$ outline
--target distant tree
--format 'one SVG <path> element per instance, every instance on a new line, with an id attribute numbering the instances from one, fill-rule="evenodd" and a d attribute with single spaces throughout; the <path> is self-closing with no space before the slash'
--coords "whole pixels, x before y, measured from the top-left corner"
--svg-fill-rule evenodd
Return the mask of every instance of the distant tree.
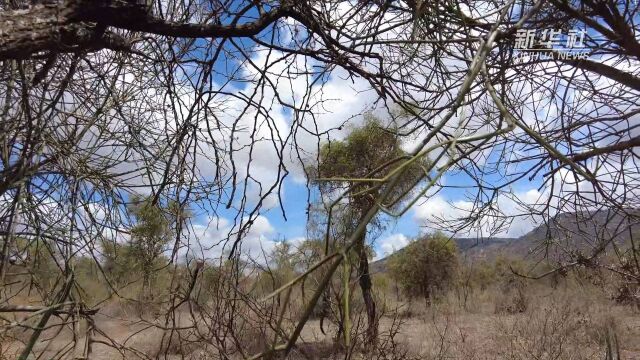
<path id="1" fill-rule="evenodd" d="M 113 284 L 118 286 L 125 285 L 126 282 L 131 280 L 134 274 L 139 274 L 141 269 L 133 247 L 131 243 L 120 243 L 113 241 L 103 241 L 101 245 L 101 253 L 103 257 L 102 264 L 104 270 Z"/>
<path id="2" fill-rule="evenodd" d="M 15 243 L 18 249 L 16 258 L 13 260 L 21 266 L 26 266 L 30 271 L 30 283 L 35 286 L 38 290 L 43 292 L 43 294 L 54 289 L 58 286 L 58 265 L 56 261 L 55 248 L 52 248 L 45 240 L 39 239 L 28 240 L 23 238 L 18 238 Z"/>
<path id="3" fill-rule="evenodd" d="M 365 114 L 365 122 L 363 126 L 353 129 L 344 140 L 327 143 L 321 146 L 318 167 L 311 172 L 321 179 L 318 183 L 321 193 L 330 194 L 351 186 L 347 204 L 341 209 L 339 220 L 334 223 L 341 228 L 339 232 L 346 238 L 359 224 L 385 188 L 370 182 L 352 181 L 356 179 L 371 178 L 381 178 L 391 173 L 408 156 L 401 146 L 401 140 L 393 128 L 385 127 L 381 120 L 370 114 Z M 368 323 L 367 337 L 369 342 L 376 340 L 377 332 L 375 300 L 372 295 L 372 283 L 368 263 L 371 252 L 367 245 L 365 232 L 356 242 L 355 248 L 358 279 L 367 313 Z M 425 160 L 420 160 L 410 165 L 403 177 L 396 186 L 391 197 L 395 202 L 388 207 L 392 208 L 396 207 L 416 184 L 424 178 L 425 174 L 422 170 Z M 383 227 L 378 218 L 372 222 L 373 229 Z M 334 181 L 322 181 L 330 177 Z"/>
<path id="4" fill-rule="evenodd" d="M 162 207 L 160 203 L 154 204 L 152 197 L 145 198 L 134 196 L 128 208 L 129 212 L 133 219 L 133 225 L 130 232 L 131 236 L 130 243 L 123 246 L 115 246 L 113 250 L 123 250 L 121 261 L 126 264 L 119 264 L 116 260 L 116 265 L 134 266 L 142 273 L 142 291 L 141 296 L 145 301 L 151 298 L 151 291 L 155 278 L 154 274 L 162 264 L 162 255 L 170 241 L 175 238 L 177 228 L 188 215 L 188 211 L 183 210 L 177 203 L 171 202 Z M 119 271 L 126 271 L 127 268 L 119 267 Z"/>
<path id="5" fill-rule="evenodd" d="M 389 266 L 392 277 L 398 282 L 405 293 L 411 297 L 423 297 L 428 306 L 436 294 L 445 290 L 453 284 L 458 267 L 457 245 L 441 233 L 436 233 L 416 240 L 390 258 Z"/>
<path id="6" fill-rule="evenodd" d="M 273 284 L 272 291 L 283 285 L 295 276 L 295 270 L 297 259 L 292 252 L 293 250 L 291 244 L 285 241 L 277 243 L 270 256 L 271 264 L 270 268 L 270 274 Z"/>

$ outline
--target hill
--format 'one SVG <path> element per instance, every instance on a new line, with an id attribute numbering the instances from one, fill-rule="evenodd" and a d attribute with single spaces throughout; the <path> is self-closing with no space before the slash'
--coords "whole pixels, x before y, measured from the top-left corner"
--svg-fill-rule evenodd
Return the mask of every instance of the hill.
<path id="1" fill-rule="evenodd" d="M 535 258 L 547 256 L 553 259 L 560 259 L 569 251 L 578 250 L 587 255 L 603 247 L 610 248 L 612 243 L 623 245 L 628 243 L 634 234 L 640 233 L 640 209 L 626 209 L 624 215 L 618 211 L 602 210 L 591 212 L 569 213 L 562 213 L 555 216 L 546 223 L 538 226 L 523 236 L 512 238 L 489 237 L 485 238 L 474 238 L 452 237 L 451 241 L 455 241 L 462 256 L 467 259 L 476 260 L 486 259 L 490 260 L 500 255 L 522 258 Z M 404 250 L 400 249 L 395 253 L 372 263 L 370 267 L 372 272 L 385 272 L 387 259 Z"/>

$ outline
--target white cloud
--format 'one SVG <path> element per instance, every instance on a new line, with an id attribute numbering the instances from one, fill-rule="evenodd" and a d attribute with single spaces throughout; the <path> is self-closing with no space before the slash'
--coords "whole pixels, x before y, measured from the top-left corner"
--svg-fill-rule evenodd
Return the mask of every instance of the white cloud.
<path id="1" fill-rule="evenodd" d="M 197 223 L 192 226 L 193 231 L 189 239 L 189 244 L 184 244 L 189 250 L 188 257 L 194 257 L 206 260 L 217 260 L 227 255 L 230 250 L 233 243 L 236 239 L 235 235 L 240 227 L 240 224 L 234 224 L 231 220 L 221 217 L 215 217 L 209 219 L 208 223 Z M 247 233 L 242 236 L 242 240 L 238 249 L 243 258 L 255 260 L 259 262 L 264 262 L 264 257 L 272 252 L 277 242 L 273 237 L 276 231 L 266 216 L 259 215 L 254 220 Z M 243 222 L 249 221 L 245 216 Z M 188 256 L 183 251 L 182 256 Z"/>
<path id="2" fill-rule="evenodd" d="M 375 260 L 381 259 L 408 245 L 410 243 L 410 239 L 405 235 L 401 233 L 397 233 L 388 236 L 378 241 L 377 240 L 379 250 L 376 254 Z"/>
<path id="3" fill-rule="evenodd" d="M 526 234 L 541 222 L 541 216 L 531 214 L 531 209 L 540 209 L 542 203 L 549 198 L 547 194 L 534 189 L 524 191 L 499 194 L 492 204 L 493 210 L 484 214 L 474 221 L 471 226 L 458 230 L 457 226 L 469 218 L 474 218 L 477 206 L 471 201 L 465 200 L 458 200 L 452 201 L 439 194 L 430 197 L 424 202 L 416 206 L 413 211 L 413 217 L 416 222 L 428 228 L 443 231 L 448 234 L 454 234 L 461 237 L 480 237 L 493 236 L 516 237 Z"/>

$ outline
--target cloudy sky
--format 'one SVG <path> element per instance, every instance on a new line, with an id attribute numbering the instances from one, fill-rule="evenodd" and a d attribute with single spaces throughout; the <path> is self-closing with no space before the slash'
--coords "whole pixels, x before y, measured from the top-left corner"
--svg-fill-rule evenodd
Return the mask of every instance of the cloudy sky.
<path id="1" fill-rule="evenodd" d="M 272 194 L 264 199 L 263 205 L 243 243 L 243 251 L 253 255 L 269 252 L 278 241 L 298 242 L 306 237 L 306 215 L 308 193 L 299 155 L 311 157 L 317 152 L 318 139 L 304 128 L 325 134 L 320 141 L 343 139 L 352 127 L 362 123 L 364 112 L 372 111 L 381 118 L 389 117 L 378 100 L 378 96 L 364 79 L 351 76 L 339 67 L 326 72 L 326 77 L 319 81 L 312 74 L 324 65 L 309 59 L 293 56 L 282 62 L 282 54 L 255 46 L 252 50 L 251 61 L 239 65 L 239 77 L 245 79 L 258 79 L 266 75 L 270 86 L 256 86 L 256 81 L 242 82 L 226 82 L 221 77 L 211 87 L 218 91 L 243 95 L 258 94 L 263 111 L 257 113 L 253 110 L 243 113 L 245 103 L 237 97 L 218 95 L 214 101 L 224 104 L 224 112 L 218 115 L 218 120 L 230 124 L 240 117 L 239 127 L 252 130 L 235 134 L 236 149 L 253 144 L 251 153 L 239 151 L 234 155 L 238 163 L 243 164 L 252 159 L 249 169 L 238 168 L 239 184 L 250 174 L 251 181 L 243 184 L 250 202 L 259 199 L 269 184 L 277 183 L 280 158 L 289 172 L 280 191 L 281 209 L 278 196 Z M 372 240 L 378 258 L 405 246 L 414 236 L 431 231 L 430 227 L 441 224 L 440 218 L 450 219 L 464 216 L 472 207 L 475 193 L 474 184 L 468 175 L 459 170 L 445 173 L 438 185 L 438 191 L 431 191 L 400 218 L 390 220 L 384 232 Z M 222 235 L 234 231 L 239 219 L 246 220 L 246 214 L 239 214 L 231 209 L 218 211 L 215 216 L 205 211 L 198 214 L 194 220 L 194 231 L 199 240 L 202 254 L 218 254 L 223 251 L 218 245 Z M 526 213 L 525 207 L 545 202 L 552 194 L 542 187 L 541 175 L 530 180 L 526 177 L 513 183 L 494 200 L 505 216 Z M 553 98 L 530 82 L 523 81 L 512 85 L 528 98 L 519 115 L 530 127 L 542 119 L 554 119 L 559 109 Z M 497 233 L 488 234 L 488 230 L 496 225 L 496 219 L 484 219 L 477 228 L 454 235 L 465 237 L 489 236 L 518 237 L 533 229 L 541 219 L 529 216 L 519 216 L 512 219 Z M 553 80 L 561 69 L 550 63 L 540 72 Z M 578 186 L 584 186 L 563 169 L 553 175 Z M 283 31 L 280 35 L 282 44 L 293 41 L 296 33 Z M 291 107 L 308 109 L 314 116 L 301 116 L 292 112 Z M 568 98 L 578 103 L 581 93 L 569 92 Z M 466 64 L 452 61 L 447 66 L 466 68 Z M 215 169 L 205 161 L 201 161 L 202 169 Z M 521 152 L 506 155 L 511 158 L 524 157 Z M 493 179 L 488 174 L 482 179 L 490 184 Z M 406 150 L 411 150 L 413 145 L 410 140 L 405 144 Z M 457 113 L 452 120 L 454 124 L 460 121 Z M 485 161 L 491 161 L 492 154 L 488 154 Z M 507 165 L 493 163 L 494 168 Z M 592 112 L 588 107 L 578 111 Z M 520 166 L 527 166 L 526 162 L 520 162 Z M 221 67 L 220 72 L 230 71 Z M 505 180 L 496 178 L 496 183 Z"/>
<path id="2" fill-rule="evenodd" d="M 291 161 L 287 165 L 291 175 L 285 179 L 281 194 L 282 204 L 286 217 L 285 221 L 276 196 L 269 196 L 264 203 L 263 208 L 243 242 L 242 251 L 258 257 L 264 252 L 268 253 L 278 241 L 298 242 L 306 237 L 308 191 L 302 167 L 293 154 L 278 152 L 271 143 L 273 126 L 278 129 L 282 138 L 291 132 L 292 112 L 273 100 L 275 91 L 266 88 L 264 95 L 264 103 L 269 104 L 268 116 L 250 114 L 244 115 L 248 129 L 255 126 L 263 141 L 259 141 L 252 155 L 253 159 L 251 175 L 264 184 L 273 183 L 277 177 L 278 161 L 280 156 Z M 291 67 L 309 68 L 315 65 L 310 63 L 283 63 L 268 65 L 267 52 L 258 51 L 252 60 L 256 67 L 247 66 L 242 70 L 257 77 L 257 68 L 268 68 L 281 100 L 299 105 L 304 101 L 323 104 L 315 109 L 316 114 L 312 125 L 318 127 L 320 132 L 330 130 L 331 140 L 344 138 L 352 127 L 362 123 L 362 113 L 372 111 L 382 118 L 389 116 L 375 101 L 376 95 L 364 80 L 352 78 L 338 68 L 323 83 L 308 90 L 308 81 L 302 75 L 293 81 L 282 81 Z M 411 238 L 428 231 L 438 218 L 452 218 L 464 215 L 472 206 L 468 194 L 456 187 L 470 185 L 468 176 L 461 173 L 444 174 L 440 181 L 441 192 L 429 193 L 401 218 L 390 220 L 385 231 L 372 240 L 378 259 L 407 245 Z M 218 241 L 234 227 L 233 219 L 237 214 L 230 210 L 222 210 L 215 216 L 202 212 L 194 221 L 194 231 L 199 240 L 199 251 L 206 256 L 218 255 L 223 251 Z M 512 190 L 521 198 L 535 203 L 544 195 L 537 191 L 539 182 L 525 182 L 514 184 Z M 535 219 L 517 219 L 500 236 L 520 236 L 535 227 Z M 296 134 L 297 144 L 310 155 L 316 152 L 317 138 L 302 132 Z M 229 122 L 236 117 L 232 110 L 241 108 L 242 103 L 234 104 L 234 99 L 224 99 Z M 516 212 L 518 208 L 515 202 L 506 197 L 498 200 L 506 212 Z M 249 93 L 255 89 L 249 86 L 231 89 L 243 93 Z M 248 186 L 247 191 L 257 199 L 260 194 L 255 187 Z M 456 235 L 470 237 L 485 235 L 475 231 Z M 238 138 L 239 144 L 249 144 L 250 138 Z M 248 153 L 236 157 L 242 161 L 248 161 Z M 309 126 L 310 118 L 297 120 Z M 406 143 L 406 150 L 411 150 L 412 143 Z M 303 99 L 307 94 L 314 100 Z M 246 175 L 241 168 L 240 178 Z M 347 120 L 348 126 L 339 127 Z"/>

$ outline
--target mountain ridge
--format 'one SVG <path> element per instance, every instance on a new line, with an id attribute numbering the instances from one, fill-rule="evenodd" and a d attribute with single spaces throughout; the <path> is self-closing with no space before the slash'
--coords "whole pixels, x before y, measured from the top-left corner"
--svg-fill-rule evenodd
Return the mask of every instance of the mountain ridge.
<path id="1" fill-rule="evenodd" d="M 537 257 L 543 249 L 546 256 L 559 259 L 565 254 L 567 249 L 589 252 L 602 247 L 608 247 L 611 243 L 622 244 L 629 242 L 633 234 L 640 234 L 640 209 L 626 209 L 622 212 L 617 210 L 599 210 L 591 212 L 570 212 L 557 214 L 548 221 L 535 227 L 524 235 L 517 237 L 484 237 L 480 238 L 450 237 L 451 241 L 455 241 L 460 253 L 464 258 L 474 260 L 491 260 L 501 255 L 520 258 Z M 404 250 L 400 249 L 370 264 L 371 272 L 384 272 L 389 259 Z"/>

